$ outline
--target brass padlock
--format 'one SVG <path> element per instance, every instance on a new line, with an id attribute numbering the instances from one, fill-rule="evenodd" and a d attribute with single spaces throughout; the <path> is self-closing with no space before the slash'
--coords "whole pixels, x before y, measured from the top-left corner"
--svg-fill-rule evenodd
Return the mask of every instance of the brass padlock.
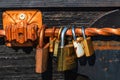
<path id="1" fill-rule="evenodd" d="M 45 28 L 44 25 L 40 31 L 39 40 L 39 44 L 36 49 L 36 73 L 41 73 L 46 71 L 47 67 L 48 55 L 49 47 L 49 43 L 48 43 L 44 45 L 44 37 L 45 35 L 44 34 Z"/>
<path id="2" fill-rule="evenodd" d="M 84 54 L 83 43 L 82 45 L 81 41 L 77 41 L 77 38 L 75 34 L 75 30 L 74 26 L 72 26 L 72 30 L 73 40 L 74 38 L 73 43 L 77 57 L 79 58 L 83 56 Z"/>
<path id="3" fill-rule="evenodd" d="M 50 44 L 49 48 L 49 52 L 54 52 L 54 46 L 56 38 L 54 35 L 55 33 L 55 27 L 53 27 L 52 34 L 49 38 L 49 42 Z"/>
<path id="4" fill-rule="evenodd" d="M 94 50 L 93 45 L 91 39 L 91 37 L 87 37 L 87 39 L 85 35 L 85 30 L 83 26 L 82 27 L 82 32 L 83 38 L 84 38 L 82 42 L 84 46 L 84 49 L 86 57 L 92 56 L 94 54 Z"/>
<path id="5" fill-rule="evenodd" d="M 65 34 L 69 28 L 68 27 L 64 27 L 61 34 L 61 42 L 60 47 L 58 51 L 58 71 L 64 71 L 72 69 L 76 67 L 76 54 L 75 53 L 73 44 L 69 44 L 65 45 L 64 41 L 65 37 Z"/>
<path id="6" fill-rule="evenodd" d="M 60 43 L 60 38 L 63 27 L 62 26 L 59 30 L 58 35 L 55 41 L 54 50 L 53 56 L 56 57 L 57 57 L 59 45 Z"/>

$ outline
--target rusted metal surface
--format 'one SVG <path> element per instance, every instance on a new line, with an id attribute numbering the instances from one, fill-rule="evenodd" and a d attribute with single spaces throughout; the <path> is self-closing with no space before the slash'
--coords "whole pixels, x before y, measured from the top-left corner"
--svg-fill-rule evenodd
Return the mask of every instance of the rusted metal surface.
<path id="1" fill-rule="evenodd" d="M 119 37 L 120 33 L 120 28 L 115 28 L 117 29 L 113 28 L 86 28 L 85 30 L 85 34 L 88 36 L 95 36 L 100 35 L 107 36 L 114 35 L 118 35 Z M 45 34 L 45 36 L 50 36 L 52 32 L 52 29 L 46 29 Z M 81 28 L 76 28 L 75 31 L 76 34 L 78 35 L 82 35 Z M 67 35 L 72 35 L 72 33 L 70 29 L 69 29 L 66 34 Z M 56 29 L 55 31 L 55 35 L 57 35 L 59 31 L 59 29 Z"/>
<path id="2" fill-rule="evenodd" d="M 43 80 L 54 80 L 58 79 L 64 80 L 64 75 L 60 73 L 56 72 L 56 66 L 55 62 L 52 63 L 50 59 L 49 61 L 49 65 L 50 71 L 48 71 L 44 74 L 41 77 L 41 74 L 36 74 L 34 71 L 35 65 L 35 60 L 34 58 L 35 54 L 35 50 L 29 54 L 26 53 L 21 51 L 21 49 L 20 49 L 17 51 L 11 48 L 9 48 L 3 45 L 4 44 L 4 40 L 0 40 L 2 45 L 0 47 L 0 65 L 1 63 L 0 70 L 0 79 L 3 80 L 20 80 L 18 79 L 27 80 L 41 80 L 43 77 Z M 95 53 L 96 55 L 96 59 L 90 64 L 93 64 L 95 60 L 95 64 L 90 66 L 87 63 L 84 67 L 84 64 L 80 66 L 79 65 L 79 69 L 78 73 L 82 74 L 83 75 L 87 76 L 92 80 L 119 80 L 120 78 L 119 73 L 120 75 L 119 67 L 120 69 L 120 54 L 120 50 L 111 50 L 105 49 L 107 50 L 102 50 L 96 49 Z M 73 21 L 74 18 L 74 21 L 75 22 L 81 23 L 83 22 L 79 22 L 76 18 L 75 20 L 76 17 L 80 17 L 79 19 L 85 22 L 86 20 L 89 22 L 91 18 L 92 18 L 95 16 L 99 16 L 90 13 L 89 11 L 85 13 L 80 11 L 71 11 L 72 14 L 69 13 L 71 12 L 61 11 L 61 13 L 56 11 L 48 12 L 49 11 L 45 12 L 44 17 L 47 19 L 44 19 L 46 23 L 53 25 L 60 25 L 56 22 L 53 22 L 57 20 L 55 19 L 60 19 L 57 21 L 60 22 L 63 26 L 65 22 L 66 23 L 71 23 L 71 21 L 67 20 L 68 19 L 63 13 L 71 17 L 69 19 Z M 97 45 L 98 49 L 100 46 L 104 46 L 107 45 L 108 42 L 110 42 L 109 45 L 112 46 L 116 46 L 116 48 L 117 48 L 119 41 L 117 41 L 113 38 L 109 39 L 106 38 L 108 37 L 105 37 L 103 38 L 108 40 L 106 40 L 102 42 L 98 35 L 98 40 L 100 41 L 95 42 L 94 40 L 95 46 Z M 30 48 L 29 50 L 28 48 L 23 50 L 29 51 L 33 50 Z M 96 26 L 96 28 L 101 28 L 101 26 Z M 52 16 L 52 20 L 48 17 Z M 63 22 L 61 21 L 61 17 L 64 17 L 64 18 L 62 18 Z M 110 40 L 116 41 L 116 42 L 111 42 Z M 75 14 L 74 13 L 78 14 L 75 16 L 74 16 Z M 62 15 L 59 17 L 60 13 Z M 81 14 L 81 17 L 79 16 L 77 16 Z M 84 19 L 82 20 L 81 19 L 82 17 Z M 101 14 L 100 12 L 97 13 Z M 87 18 L 84 17 L 88 16 L 87 17 Z M 2 31 L 3 33 L 5 32 L 3 31 Z M 119 37 L 116 38 L 119 39 Z M 86 61 L 87 60 L 83 61 L 86 62 Z M 50 67 L 53 66 L 53 68 Z M 91 16 L 89 15 L 92 15 L 92 17 Z M 89 18 L 90 18 L 90 19 L 86 19 Z M 67 19 L 63 19 L 65 18 Z M 85 24 L 87 23 L 83 23 Z M 105 27 L 107 27 L 106 25 Z M 93 57 L 92 59 L 94 59 Z M 96 11 L 95 12 L 96 14 Z M 57 15 L 59 16 L 56 16 Z M 78 23 L 75 23 L 76 24 Z M 112 43 L 114 44 L 111 44 Z M 52 78 L 54 79 L 51 79 Z"/>
<path id="3" fill-rule="evenodd" d="M 4 30 L 0 30 L 0 37 L 6 36 L 5 35 L 5 31 Z"/>
<path id="4" fill-rule="evenodd" d="M 42 73 L 46 71 L 47 69 L 48 58 L 49 48 L 49 43 L 45 44 L 44 43 L 45 39 L 44 41 L 44 34 L 45 26 L 41 27 L 43 28 L 39 28 L 41 29 L 39 35 L 39 40 L 36 50 L 36 57 L 35 55 L 36 59 L 36 70 L 35 68 L 36 73 Z"/>
<path id="5" fill-rule="evenodd" d="M 5 31 L 5 37 L 6 45 L 10 47 L 13 46 L 33 46 L 34 41 L 38 40 L 37 39 L 37 33 L 38 27 L 39 29 L 42 25 L 42 15 L 40 11 L 36 10 L 9 10 L 2 13 L 4 14 L 2 16 L 3 20 L 3 28 Z"/>
<path id="6" fill-rule="evenodd" d="M 108 36 L 115 35 L 120 36 L 120 28 L 86 28 L 85 30 L 85 34 L 88 36 L 99 36 L 97 35 Z M 52 29 L 46 29 L 45 32 L 45 36 L 51 36 L 52 32 Z M 77 35 L 82 35 L 81 29 L 80 28 L 76 28 L 75 31 Z M 5 34 L 4 30 L 0 30 L 0 34 L 1 38 L 3 36 L 5 36 Z M 72 33 L 70 29 L 69 29 L 66 34 L 67 35 L 73 36 L 72 35 Z M 55 33 L 56 37 L 59 31 L 59 29 L 55 29 Z"/>

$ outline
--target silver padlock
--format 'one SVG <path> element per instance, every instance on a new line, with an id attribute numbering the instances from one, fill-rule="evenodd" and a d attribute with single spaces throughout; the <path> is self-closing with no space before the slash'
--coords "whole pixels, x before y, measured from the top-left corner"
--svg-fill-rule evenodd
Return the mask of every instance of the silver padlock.
<path id="1" fill-rule="evenodd" d="M 73 25 L 72 27 L 72 31 L 73 39 L 73 43 L 76 54 L 78 58 L 82 57 L 84 54 L 83 44 L 82 43 L 77 41 L 77 38 L 75 34 L 75 29 Z"/>

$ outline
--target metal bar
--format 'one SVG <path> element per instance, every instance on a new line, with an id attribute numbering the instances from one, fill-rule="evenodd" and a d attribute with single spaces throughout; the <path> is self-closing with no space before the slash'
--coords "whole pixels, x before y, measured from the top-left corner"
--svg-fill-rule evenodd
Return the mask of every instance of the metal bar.
<path id="1" fill-rule="evenodd" d="M 100 35 L 105 36 L 110 36 L 115 35 L 120 36 L 120 28 L 86 28 L 85 30 L 85 34 L 88 36 L 96 36 Z M 81 28 L 75 28 L 75 31 L 76 35 L 81 35 L 82 37 L 82 33 Z M 46 29 L 45 32 L 45 36 L 50 36 L 52 32 L 52 29 L 48 28 L 50 29 Z M 68 35 L 72 36 L 72 32 L 70 28 L 68 31 L 67 29 L 66 35 Z M 59 31 L 59 28 L 55 30 L 55 35 L 56 37 Z"/>
<path id="2" fill-rule="evenodd" d="M 4 37 L 5 35 L 5 31 L 4 30 L 0 30 L 0 37 Z"/>
<path id="3" fill-rule="evenodd" d="M 100 36 L 98 35 L 106 36 L 110 36 L 115 35 L 120 36 L 120 28 L 86 28 L 85 30 L 85 34 L 88 36 Z M 47 36 L 47 37 L 51 36 L 51 35 L 53 32 L 52 33 L 53 29 L 51 28 L 47 28 L 45 31 L 45 36 Z M 77 36 L 78 35 L 82 36 L 82 33 L 81 28 L 75 28 L 75 32 Z M 4 37 L 5 35 L 5 31 L 4 30 L 0 30 L 0 37 Z M 72 32 L 70 28 L 68 31 L 67 29 L 66 35 L 72 36 Z M 55 31 L 55 36 L 57 36 L 59 31 L 59 28 L 56 28 Z"/>

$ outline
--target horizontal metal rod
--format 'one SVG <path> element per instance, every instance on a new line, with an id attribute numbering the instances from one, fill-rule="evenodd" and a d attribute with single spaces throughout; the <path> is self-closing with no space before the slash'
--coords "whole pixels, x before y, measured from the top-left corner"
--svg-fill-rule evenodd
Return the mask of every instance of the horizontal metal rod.
<path id="1" fill-rule="evenodd" d="M 105 36 L 110 36 L 115 35 L 120 36 L 120 28 L 86 28 L 85 30 L 85 34 L 88 36 L 96 36 L 100 35 Z M 51 29 L 49 28 L 45 30 L 45 36 L 51 36 L 52 34 L 50 33 L 54 33 L 51 31 L 53 31 L 51 27 Z M 75 32 L 77 36 L 78 35 L 82 36 L 82 33 L 81 28 L 75 28 Z M 66 35 L 68 35 L 72 36 L 72 32 L 70 28 L 66 33 Z M 59 31 L 59 28 L 58 28 L 56 29 L 55 30 L 55 35 L 56 37 Z"/>
<path id="2" fill-rule="evenodd" d="M 88 36 L 100 36 L 98 35 L 106 36 L 110 36 L 115 35 L 120 36 L 120 28 L 85 28 L 85 34 Z M 45 36 L 48 37 L 52 35 L 53 35 L 53 28 L 47 28 L 45 31 Z M 82 33 L 81 28 L 75 28 L 75 32 L 77 36 L 78 35 L 82 36 Z M 5 31 L 4 30 L 0 30 L 0 37 L 4 37 L 5 35 Z M 67 29 L 66 35 L 72 36 L 72 32 L 70 28 L 68 31 Z M 58 35 L 59 29 L 60 28 L 56 28 L 54 34 L 56 37 Z"/>
<path id="3" fill-rule="evenodd" d="M 4 30 L 0 30 L 0 37 L 4 37 L 5 35 L 5 31 Z"/>

